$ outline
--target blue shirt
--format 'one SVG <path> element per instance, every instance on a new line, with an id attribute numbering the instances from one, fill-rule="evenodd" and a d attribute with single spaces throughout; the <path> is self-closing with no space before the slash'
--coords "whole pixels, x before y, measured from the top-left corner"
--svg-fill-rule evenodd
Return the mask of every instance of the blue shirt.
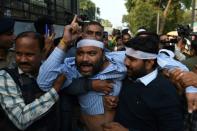
<path id="1" fill-rule="evenodd" d="M 185 65 L 178 61 L 174 59 L 174 58 L 167 55 L 163 53 L 159 53 L 157 58 L 157 62 L 159 66 L 163 69 L 174 70 L 172 69 L 178 68 L 184 71 L 189 71 L 189 70 Z M 197 88 L 192 86 L 190 86 L 186 88 L 186 92 L 189 93 L 197 93 Z"/>
<path id="2" fill-rule="evenodd" d="M 63 73 L 65 74 L 67 79 L 66 80 L 63 87 L 67 87 L 68 86 L 72 83 L 72 79 L 82 77 L 82 76 L 78 71 L 76 67 L 75 61 L 75 57 L 72 57 L 64 59 L 65 58 L 65 54 L 61 49 L 57 48 L 55 48 L 55 49 L 49 57 L 43 64 L 40 69 L 39 75 L 37 80 L 40 88 L 45 91 L 48 91 L 59 74 Z M 113 90 L 110 94 L 111 95 L 116 96 L 119 94 L 121 87 L 121 81 L 124 77 L 126 73 L 126 67 L 125 67 L 123 62 L 116 62 L 118 61 L 113 59 L 117 59 L 117 55 L 109 55 L 111 54 L 107 52 L 106 57 L 110 63 L 111 64 L 107 67 L 101 72 L 91 78 L 91 79 L 95 79 L 106 80 L 106 79 L 114 81 Z M 81 106 L 81 110 L 85 113 L 89 114 L 90 115 L 103 114 L 104 112 L 103 102 L 102 97 L 104 94 L 92 91 L 80 96 L 79 97 L 79 102 Z"/>

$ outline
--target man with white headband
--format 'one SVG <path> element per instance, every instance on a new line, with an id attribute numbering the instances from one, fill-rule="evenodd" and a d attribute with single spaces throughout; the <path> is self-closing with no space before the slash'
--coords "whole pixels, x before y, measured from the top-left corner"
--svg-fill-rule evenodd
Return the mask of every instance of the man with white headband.
<path id="1" fill-rule="evenodd" d="M 85 77 L 89 79 L 109 80 L 113 81 L 113 91 L 109 94 L 115 96 L 119 95 L 120 90 L 121 86 L 121 80 L 125 77 L 126 69 L 123 63 L 118 63 L 114 61 L 112 57 L 109 57 L 104 54 L 104 44 L 99 41 L 91 39 L 84 39 L 80 40 L 77 44 L 77 48 L 76 57 L 65 58 L 65 52 L 68 46 L 71 42 L 71 40 L 74 36 L 70 29 L 74 29 L 66 25 L 63 38 L 59 44 L 43 64 L 40 69 L 38 80 L 40 87 L 44 87 L 45 91 L 49 87 L 58 75 L 62 73 L 65 74 L 66 78 L 63 88 L 65 88 L 69 86 L 75 78 Z M 81 106 L 81 110 L 83 119 L 89 131 L 102 131 L 102 125 L 103 123 L 112 121 L 114 113 L 114 109 L 109 111 L 104 108 L 103 98 L 104 94 L 92 91 L 79 96 L 79 102 Z"/>
<path id="2" fill-rule="evenodd" d="M 115 121 L 104 125 L 104 131 L 130 131 L 134 130 L 139 131 L 183 131 L 183 114 L 180 101 L 177 93 L 175 88 L 171 82 L 163 76 L 158 70 L 157 58 L 158 50 L 158 44 L 159 42 L 155 36 L 151 35 L 150 36 L 142 37 L 139 36 L 134 38 L 127 43 L 126 53 L 126 57 L 124 62 L 127 68 L 127 76 L 123 82 L 122 89 L 119 96 L 119 102 L 116 113 L 115 117 Z"/>

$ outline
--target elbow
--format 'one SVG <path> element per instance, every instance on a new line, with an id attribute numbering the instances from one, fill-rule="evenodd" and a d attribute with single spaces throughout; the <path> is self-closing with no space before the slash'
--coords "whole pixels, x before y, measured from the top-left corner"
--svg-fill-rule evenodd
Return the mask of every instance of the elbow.
<path id="1" fill-rule="evenodd" d="M 24 130 L 30 126 L 33 122 L 32 120 L 26 117 L 22 114 L 18 115 L 20 116 L 13 118 L 16 120 L 14 121 L 13 122 L 13 123 L 18 129 L 23 130 Z"/>
<path id="2" fill-rule="evenodd" d="M 16 127 L 20 130 L 22 130 L 22 131 L 26 129 L 29 125 L 28 125 L 25 123 L 24 123 L 21 121 L 22 122 L 14 123 Z"/>

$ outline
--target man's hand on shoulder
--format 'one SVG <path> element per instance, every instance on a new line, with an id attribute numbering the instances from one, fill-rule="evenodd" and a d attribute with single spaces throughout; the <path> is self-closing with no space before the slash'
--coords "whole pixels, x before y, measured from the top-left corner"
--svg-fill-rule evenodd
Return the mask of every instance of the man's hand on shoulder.
<path id="1" fill-rule="evenodd" d="M 99 92 L 103 92 L 105 94 L 109 94 L 113 89 L 113 82 L 109 80 L 92 80 L 92 86 L 93 90 Z"/>
<path id="2" fill-rule="evenodd" d="M 59 92 L 64 83 L 66 79 L 65 75 L 62 74 L 58 76 L 54 83 L 53 88 L 58 92 Z"/>

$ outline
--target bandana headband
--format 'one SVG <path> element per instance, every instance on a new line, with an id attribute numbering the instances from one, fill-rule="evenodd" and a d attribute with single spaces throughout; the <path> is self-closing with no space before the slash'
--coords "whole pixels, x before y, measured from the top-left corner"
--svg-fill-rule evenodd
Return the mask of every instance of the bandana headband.
<path id="1" fill-rule="evenodd" d="M 135 50 L 131 48 L 126 47 L 126 55 L 139 59 L 156 59 L 157 58 L 157 54 L 145 52 L 137 50 Z"/>
<path id="2" fill-rule="evenodd" d="M 96 40 L 88 39 L 82 39 L 84 40 L 80 40 L 77 44 L 77 48 L 88 46 L 93 46 L 98 47 L 103 49 L 104 48 L 104 44 L 101 42 Z"/>

